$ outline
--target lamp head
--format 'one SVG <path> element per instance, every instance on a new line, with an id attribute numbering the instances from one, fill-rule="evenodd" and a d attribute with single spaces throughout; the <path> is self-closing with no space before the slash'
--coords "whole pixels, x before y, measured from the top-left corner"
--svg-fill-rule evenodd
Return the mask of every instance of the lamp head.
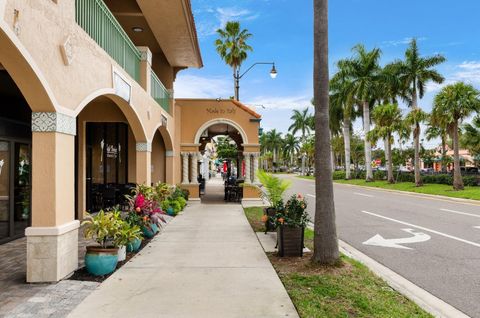
<path id="1" fill-rule="evenodd" d="M 272 79 L 275 79 L 277 76 L 277 72 L 275 66 L 275 65 L 274 63 L 270 72 L 270 75 Z"/>

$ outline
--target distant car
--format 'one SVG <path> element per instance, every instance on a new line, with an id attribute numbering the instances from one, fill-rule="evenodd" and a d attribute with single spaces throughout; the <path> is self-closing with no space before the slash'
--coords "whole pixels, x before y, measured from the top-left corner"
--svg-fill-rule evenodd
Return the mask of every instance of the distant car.
<path id="1" fill-rule="evenodd" d="M 460 167 L 461 174 L 464 175 L 476 175 L 480 174 L 479 169 L 478 167 Z"/>
<path id="2" fill-rule="evenodd" d="M 420 170 L 420 173 L 426 175 L 430 175 L 435 173 L 435 170 L 432 168 L 424 168 Z"/>

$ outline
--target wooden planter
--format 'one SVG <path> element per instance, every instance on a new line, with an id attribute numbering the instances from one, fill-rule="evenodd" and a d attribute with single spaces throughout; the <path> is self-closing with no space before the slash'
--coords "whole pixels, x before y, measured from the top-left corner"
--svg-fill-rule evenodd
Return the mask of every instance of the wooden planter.
<path id="1" fill-rule="evenodd" d="M 277 229 L 278 251 L 279 256 L 282 257 L 286 256 L 289 257 L 303 257 L 304 237 L 304 227 L 293 227 L 279 226 Z"/>
<path id="2" fill-rule="evenodd" d="M 265 233 L 275 231 L 275 226 L 273 222 L 268 219 L 265 223 Z M 266 207 L 268 208 L 264 208 L 264 214 L 268 216 L 268 217 L 272 217 L 275 216 L 276 212 L 276 209 L 271 207 Z"/>

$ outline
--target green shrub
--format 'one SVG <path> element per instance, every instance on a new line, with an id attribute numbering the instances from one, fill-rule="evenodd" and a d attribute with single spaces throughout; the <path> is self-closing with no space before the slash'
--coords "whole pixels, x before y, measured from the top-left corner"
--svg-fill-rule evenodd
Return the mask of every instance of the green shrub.
<path id="1" fill-rule="evenodd" d="M 480 184 L 480 177 L 476 176 L 463 176 L 463 181 L 465 186 L 479 186 Z"/>
<path id="2" fill-rule="evenodd" d="M 181 197 L 180 197 L 176 200 L 180 203 L 181 209 L 182 211 L 186 205 L 186 201 L 187 202 L 183 196 Z"/>
<path id="3" fill-rule="evenodd" d="M 346 179 L 346 175 L 345 171 L 334 171 L 333 174 L 333 180 L 342 180 Z"/>
<path id="4" fill-rule="evenodd" d="M 171 201 L 171 207 L 173 208 L 175 215 L 179 213 L 182 210 L 180 202 L 176 200 L 172 200 L 174 201 Z"/>

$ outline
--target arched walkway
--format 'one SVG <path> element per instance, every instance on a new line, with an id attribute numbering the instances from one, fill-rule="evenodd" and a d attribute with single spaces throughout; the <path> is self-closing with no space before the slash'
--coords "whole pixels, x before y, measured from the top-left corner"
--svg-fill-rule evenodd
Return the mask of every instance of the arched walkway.
<path id="1" fill-rule="evenodd" d="M 78 109 L 77 120 L 78 124 L 77 143 L 77 217 L 81 220 L 83 211 L 93 212 L 119 204 L 124 204 L 124 197 L 136 183 L 145 183 L 150 184 L 150 150 L 144 129 L 139 118 L 131 106 L 124 100 L 118 96 L 111 94 L 98 96 Z"/>
<path id="2" fill-rule="evenodd" d="M 228 167 L 228 174 L 237 177 L 234 186 L 239 186 L 238 182 L 247 185 L 242 187 L 244 198 L 258 199 L 258 192 L 248 185 L 256 182 L 256 172 L 258 168 L 259 139 L 258 138 L 261 116 L 248 107 L 234 100 L 177 99 L 176 103 L 181 110 L 182 128 L 180 148 L 182 157 L 181 162 L 182 187 L 189 189 L 192 199 L 199 200 L 201 192 L 203 192 L 203 184 L 198 182 L 197 177 L 200 173 L 207 180 L 210 173 L 216 172 L 211 161 L 217 159 L 215 155 L 208 152 L 216 153 L 214 138 L 221 135 L 229 137 L 237 146 L 238 155 L 225 161 Z M 208 187 L 206 184 L 205 197 L 209 201 Z M 223 198 L 229 198 L 224 192 Z"/>

